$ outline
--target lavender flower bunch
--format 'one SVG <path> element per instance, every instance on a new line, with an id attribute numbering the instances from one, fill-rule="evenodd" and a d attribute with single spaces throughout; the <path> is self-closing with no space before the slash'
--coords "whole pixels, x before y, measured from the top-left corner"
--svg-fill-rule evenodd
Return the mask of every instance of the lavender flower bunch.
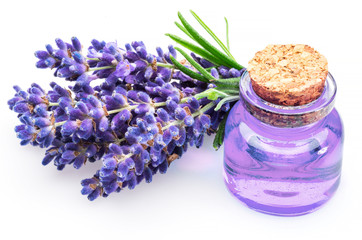
<path id="1" fill-rule="evenodd" d="M 35 82 L 26 92 L 17 86 L 14 87 L 16 94 L 8 103 L 10 109 L 17 113 L 21 124 L 14 128 L 22 145 L 29 144 L 47 149 L 42 164 L 47 165 L 52 161 L 59 171 L 67 165 L 73 165 L 77 170 L 88 162 L 102 161 L 102 167 L 91 177 L 82 181 L 82 194 L 87 195 L 89 200 L 93 200 L 100 196 L 106 197 L 113 192 L 118 192 L 127 187 L 131 190 L 144 179 L 148 183 L 152 181 L 152 176 L 158 172 L 165 173 L 172 161 L 181 157 L 189 146 L 201 147 L 205 135 L 217 132 L 215 148 L 222 144 L 223 128 L 227 114 L 234 101 L 238 99 L 236 87 L 243 69 L 220 65 L 212 59 L 207 59 L 192 53 L 188 55 L 183 50 L 170 45 L 167 53 L 158 47 L 156 56 L 148 52 L 143 42 L 133 42 L 122 48 L 115 42 L 108 42 L 93 40 L 85 53 L 82 45 L 77 38 L 73 37 L 70 44 L 56 38 L 56 48 L 46 44 L 46 50 L 35 51 L 35 55 L 38 59 L 36 66 L 40 68 L 48 68 L 54 70 L 54 76 L 64 79 L 72 83 L 67 89 L 54 82 L 50 84 L 51 90 L 45 91 Z M 188 61 L 177 62 L 176 57 L 177 49 Z"/>

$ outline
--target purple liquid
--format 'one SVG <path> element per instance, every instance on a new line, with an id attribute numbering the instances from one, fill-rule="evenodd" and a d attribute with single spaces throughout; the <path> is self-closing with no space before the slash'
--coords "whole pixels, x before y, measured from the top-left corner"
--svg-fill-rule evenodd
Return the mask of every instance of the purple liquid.
<path id="1" fill-rule="evenodd" d="M 340 179 L 343 141 L 343 127 L 338 112 L 334 109 L 323 119 L 308 125 L 292 128 L 275 127 L 264 123 L 252 116 L 244 107 L 240 99 L 234 106 L 229 115 L 225 130 L 224 147 L 224 175 L 226 186 L 233 195 L 249 207 L 260 212 L 276 215 L 287 216 L 302 215 L 316 210 L 330 199 L 338 187 Z"/>

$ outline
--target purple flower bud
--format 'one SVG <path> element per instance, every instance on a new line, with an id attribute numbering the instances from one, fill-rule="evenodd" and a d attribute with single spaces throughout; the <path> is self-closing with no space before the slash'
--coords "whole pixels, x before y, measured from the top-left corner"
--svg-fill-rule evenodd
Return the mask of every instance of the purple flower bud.
<path id="1" fill-rule="evenodd" d="M 127 158 L 124 162 L 128 168 L 129 169 L 131 169 L 135 167 L 135 163 L 133 159 L 131 158 Z"/>
<path id="2" fill-rule="evenodd" d="M 200 106 L 199 102 L 196 98 L 192 97 L 188 99 L 187 102 L 193 110 L 198 110 Z"/>
<path id="3" fill-rule="evenodd" d="M 125 45 L 126 50 L 131 52 L 132 50 L 132 48 L 130 44 L 128 43 L 126 44 Z"/>
<path id="4" fill-rule="evenodd" d="M 33 133 L 30 132 L 26 130 L 22 130 L 18 132 L 17 131 L 17 136 L 19 139 L 26 140 L 31 140 L 33 137 Z"/>
<path id="5" fill-rule="evenodd" d="M 150 105 L 146 104 L 139 104 L 134 111 L 135 111 L 136 114 L 144 114 L 148 112 L 150 108 Z"/>
<path id="6" fill-rule="evenodd" d="M 128 173 L 129 169 L 125 162 L 122 162 L 118 164 L 117 171 L 117 175 L 120 177 L 125 177 Z"/>
<path id="7" fill-rule="evenodd" d="M 146 123 L 143 119 L 139 118 L 137 118 L 137 125 L 142 133 L 148 132 L 147 131 L 147 127 Z"/>
<path id="8" fill-rule="evenodd" d="M 175 102 L 179 102 L 180 101 L 180 97 L 178 93 L 177 94 L 173 94 L 168 96 L 167 99 L 167 100 L 171 100 Z"/>
<path id="9" fill-rule="evenodd" d="M 186 111 L 182 108 L 181 107 L 177 107 L 175 110 L 175 115 L 176 119 L 181 120 L 183 120 L 187 115 Z"/>
<path id="10" fill-rule="evenodd" d="M 212 68 L 210 74 L 211 72 L 211 74 L 215 79 L 219 79 L 219 75 L 218 71 L 214 68 Z"/>
<path id="11" fill-rule="evenodd" d="M 203 114 L 199 116 L 201 124 L 204 129 L 208 129 L 210 126 L 210 117 L 207 115 Z"/>
<path id="12" fill-rule="evenodd" d="M 73 46 L 76 51 L 81 51 L 82 47 L 80 42 L 77 37 L 73 37 L 71 38 L 72 44 Z"/>
<path id="13" fill-rule="evenodd" d="M 44 63 L 45 65 L 50 68 L 54 67 L 55 63 L 56 65 L 56 60 L 54 58 L 50 57 L 46 59 L 45 58 Z"/>
<path id="14" fill-rule="evenodd" d="M 40 132 L 38 133 L 38 137 L 40 138 L 44 138 L 48 136 L 51 132 L 53 128 L 52 126 L 47 126 L 49 127 L 45 127 L 41 128 Z"/>
<path id="15" fill-rule="evenodd" d="M 137 47 L 141 47 L 145 49 L 146 49 L 146 48 L 143 42 L 141 41 L 133 41 L 131 44 L 134 49 L 136 50 Z"/>
<path id="16" fill-rule="evenodd" d="M 155 83 L 160 86 L 161 86 L 165 84 L 164 80 L 160 77 L 159 76 L 155 78 Z"/>
<path id="17" fill-rule="evenodd" d="M 57 72 L 57 77 L 63 78 L 67 78 L 72 76 L 73 74 L 73 72 L 68 68 L 70 67 L 61 67 L 63 68 L 59 68 Z"/>
<path id="18" fill-rule="evenodd" d="M 90 95 L 89 97 L 88 95 L 88 100 L 91 105 L 96 108 L 101 108 L 102 106 L 101 100 L 100 102 L 95 96 Z"/>
<path id="19" fill-rule="evenodd" d="M 230 103 L 226 103 L 221 107 L 221 111 L 226 112 L 230 110 Z"/>
<path id="20" fill-rule="evenodd" d="M 171 78 L 171 73 L 172 75 L 171 69 L 167 68 L 160 68 L 160 70 L 158 72 L 157 76 L 161 78 L 165 81 L 169 81 Z"/>
<path id="21" fill-rule="evenodd" d="M 117 63 L 117 61 L 115 57 L 111 54 L 103 52 L 102 55 L 101 60 L 102 60 L 110 64 Z"/>
<path id="22" fill-rule="evenodd" d="M 119 117 L 121 121 L 125 121 L 129 120 L 131 116 L 131 112 L 127 109 L 123 109 L 119 114 Z"/>
<path id="23" fill-rule="evenodd" d="M 117 181 L 114 180 L 112 181 L 108 184 L 103 187 L 104 191 L 104 193 L 108 195 L 113 192 L 117 190 L 118 186 L 118 185 Z"/>
<path id="24" fill-rule="evenodd" d="M 213 64 L 207 60 L 202 58 L 201 60 L 200 58 L 200 65 L 204 68 L 209 68 L 214 66 L 214 64 Z"/>
<path id="25" fill-rule="evenodd" d="M 134 71 L 142 71 L 146 69 L 147 67 L 147 63 L 143 60 L 138 60 L 134 62 L 135 66 L 135 67 Z"/>
<path id="26" fill-rule="evenodd" d="M 92 157 L 96 154 L 97 150 L 97 146 L 94 144 L 90 144 L 87 148 L 85 153 L 87 157 Z"/>
<path id="27" fill-rule="evenodd" d="M 219 66 L 219 71 L 220 75 L 224 78 L 229 78 L 229 73 L 228 68 L 221 66 L 220 68 Z"/>
<path id="28" fill-rule="evenodd" d="M 83 102 L 80 101 L 79 103 L 78 101 L 76 105 L 77 107 L 82 113 L 86 114 L 90 113 L 89 112 L 87 105 Z"/>
<path id="29" fill-rule="evenodd" d="M 75 169 L 79 169 L 84 163 L 86 159 L 85 155 L 78 155 L 74 160 L 73 166 Z"/>
<path id="30" fill-rule="evenodd" d="M 194 123 L 194 118 L 191 116 L 186 116 L 184 120 L 184 124 L 187 126 L 192 126 Z"/>
<path id="31" fill-rule="evenodd" d="M 98 51 L 102 50 L 103 46 L 102 45 L 98 40 L 94 39 L 91 41 L 92 46 Z"/>
<path id="32" fill-rule="evenodd" d="M 88 195 L 93 192 L 93 189 L 92 188 L 88 186 L 84 186 L 81 191 L 81 194 L 84 195 Z"/>
<path id="33" fill-rule="evenodd" d="M 167 107 L 169 111 L 174 112 L 178 106 L 178 104 L 172 100 L 167 100 L 166 103 L 166 107 Z"/>
<path id="34" fill-rule="evenodd" d="M 125 58 L 132 62 L 137 62 L 135 61 L 140 60 L 140 58 L 135 52 L 131 51 L 128 50 L 125 55 Z"/>
<path id="35" fill-rule="evenodd" d="M 100 176 L 102 177 L 106 177 L 112 174 L 114 170 L 115 169 L 110 168 L 112 169 L 105 168 L 101 168 L 100 172 L 99 173 Z"/>
<path id="36" fill-rule="evenodd" d="M 36 62 L 36 67 L 42 69 L 48 68 L 48 65 L 46 64 L 46 60 L 40 60 Z"/>
<path id="37" fill-rule="evenodd" d="M 109 146 L 110 151 L 118 155 L 122 155 L 123 153 L 122 148 L 118 145 L 113 143 L 112 142 Z"/>
<path id="38" fill-rule="evenodd" d="M 79 127 L 77 122 L 75 121 L 69 121 L 71 120 L 67 121 L 62 125 L 61 129 L 61 133 L 65 136 L 69 136 L 75 132 L 78 128 Z"/>
<path id="39" fill-rule="evenodd" d="M 23 102 L 19 103 L 18 103 L 13 107 L 13 111 L 15 111 L 17 113 L 23 114 L 27 112 L 29 112 L 29 105 L 27 103 Z"/>
<path id="40" fill-rule="evenodd" d="M 19 118 L 22 123 L 26 125 L 31 125 L 29 126 L 33 125 L 33 118 L 30 116 L 26 114 L 23 115 Z"/>
<path id="41" fill-rule="evenodd" d="M 149 112 L 145 114 L 144 118 L 148 124 L 152 124 L 157 122 L 156 117 L 155 119 L 154 113 L 149 113 Z"/>
<path id="42" fill-rule="evenodd" d="M 143 59 L 146 59 L 147 57 L 147 53 L 146 49 L 140 46 L 136 48 L 136 51 L 139 57 Z"/>
<path id="43" fill-rule="evenodd" d="M 174 125 L 173 125 L 171 126 L 170 126 L 168 130 L 169 130 L 169 131 L 173 138 L 174 137 L 175 137 L 179 135 L 179 128 Z"/>
<path id="44" fill-rule="evenodd" d="M 156 48 L 157 53 L 160 58 L 163 58 L 164 52 L 163 54 L 163 50 L 159 47 Z"/>
<path id="45" fill-rule="evenodd" d="M 65 97 L 69 97 L 69 92 L 65 89 L 53 82 L 52 81 L 51 86 L 54 86 L 52 87 L 60 96 Z"/>
<path id="46" fill-rule="evenodd" d="M 229 76 L 233 78 L 236 78 L 241 76 L 241 74 L 237 69 L 233 68 L 232 67 L 229 71 Z"/>
<path id="47" fill-rule="evenodd" d="M 81 181 L 81 185 L 84 186 L 88 186 L 92 184 L 96 184 L 98 183 L 97 180 L 96 180 L 93 178 L 87 178 L 89 179 L 84 179 Z"/>
<path id="48" fill-rule="evenodd" d="M 40 51 L 37 51 L 34 53 L 35 57 L 36 57 L 41 60 L 45 60 L 46 59 L 50 56 L 48 52 L 46 51 L 38 50 Z"/>
<path id="49" fill-rule="evenodd" d="M 130 190 L 134 189 L 137 184 L 137 182 L 135 174 L 133 171 L 130 171 L 127 176 L 128 182 L 128 187 Z"/>
<path id="50" fill-rule="evenodd" d="M 168 112 L 164 109 L 163 108 L 159 108 L 157 111 L 157 114 L 160 119 L 165 122 L 168 122 L 169 120 L 169 116 Z"/>
<path id="51" fill-rule="evenodd" d="M 76 153 L 74 151 L 66 150 L 66 151 L 62 153 L 62 158 L 66 160 L 72 160 L 76 157 Z"/>
<path id="52" fill-rule="evenodd" d="M 69 67 L 69 71 L 73 73 L 74 74 L 78 75 L 82 75 L 86 70 L 86 66 L 83 64 L 75 63 L 77 64 L 74 64 Z"/>
<path id="53" fill-rule="evenodd" d="M 124 106 L 127 102 L 127 98 L 123 95 L 119 93 L 114 93 L 113 96 L 114 100 L 117 101 L 117 102 L 119 105 Z"/>
<path id="54" fill-rule="evenodd" d="M 59 107 L 63 109 L 64 110 L 66 110 L 68 108 L 72 108 L 72 100 L 70 98 L 66 97 L 61 97 L 60 99 L 59 97 L 58 104 L 59 102 Z"/>
<path id="55" fill-rule="evenodd" d="M 141 156 L 140 154 L 141 159 L 143 162 L 145 164 L 149 162 L 150 158 L 149 152 L 147 150 L 143 150 L 145 151 L 142 151 Z"/>
<path id="56" fill-rule="evenodd" d="M 47 44 L 46 47 L 46 49 L 49 54 L 53 54 L 54 51 L 52 46 L 49 44 Z"/>
<path id="57" fill-rule="evenodd" d="M 183 146 L 185 143 L 186 137 L 186 133 L 185 128 L 181 127 L 180 126 L 179 133 L 179 140 L 178 138 L 175 142 L 177 146 Z"/>
<path id="58" fill-rule="evenodd" d="M 103 116 L 99 121 L 99 130 L 103 132 L 106 132 L 104 131 L 108 130 L 109 124 L 107 117 Z"/>
<path id="59" fill-rule="evenodd" d="M 42 165 L 45 166 L 47 165 L 54 159 L 55 155 L 48 154 L 46 155 L 45 156 L 42 161 Z"/>
<path id="60" fill-rule="evenodd" d="M 132 66 L 126 59 L 125 61 L 118 63 L 117 68 L 116 66 L 116 71 L 113 73 L 118 77 L 125 77 L 129 75 L 131 71 L 133 71 L 135 67 L 136 66 Z"/>
<path id="61" fill-rule="evenodd" d="M 152 175 L 153 177 L 152 170 L 150 168 L 146 167 L 145 166 L 144 173 L 145 181 L 148 183 L 152 182 Z"/>
<path id="62" fill-rule="evenodd" d="M 73 57 L 76 62 L 80 64 L 83 64 L 85 61 L 85 59 L 81 53 L 77 52 L 73 52 Z"/>
<path id="63" fill-rule="evenodd" d="M 144 75 L 145 78 L 149 80 L 149 78 L 150 80 L 154 72 L 152 68 L 150 67 L 148 67 L 145 72 Z"/>
<path id="64" fill-rule="evenodd" d="M 26 125 L 17 125 L 15 128 L 15 132 L 19 132 L 20 131 L 25 130 Z"/>
<path id="65" fill-rule="evenodd" d="M 57 45 L 59 49 L 64 50 L 66 51 L 67 49 L 67 45 L 63 42 L 64 41 L 59 38 L 57 38 L 56 40 L 55 38 L 56 45 Z"/>
<path id="66" fill-rule="evenodd" d="M 163 133 L 163 137 L 162 137 L 165 144 L 167 145 L 172 141 L 173 133 L 172 135 L 170 131 L 169 130 L 169 129 L 165 130 Z"/>
<path id="67" fill-rule="evenodd" d="M 139 91 L 137 94 L 138 99 L 143 102 L 146 103 L 150 103 L 151 101 L 151 99 L 147 93 Z"/>
<path id="68" fill-rule="evenodd" d="M 151 62 L 152 64 L 154 60 L 154 56 L 150 54 L 149 53 L 146 57 L 147 62 L 151 64 Z"/>
<path id="69" fill-rule="evenodd" d="M 93 201 L 100 196 L 101 192 L 101 188 L 97 187 L 95 190 L 88 195 L 88 200 Z"/>
<path id="70" fill-rule="evenodd" d="M 135 160 L 135 171 L 136 175 L 141 175 L 143 172 L 144 168 L 144 164 L 143 160 L 139 157 L 136 157 Z"/>
<path id="71" fill-rule="evenodd" d="M 171 55 L 175 58 L 177 58 L 177 54 L 175 48 L 174 49 L 173 45 L 169 45 L 168 48 Z"/>
<path id="72" fill-rule="evenodd" d="M 103 161 L 103 166 L 108 169 L 115 169 L 117 165 L 117 161 L 113 156 L 112 154 L 109 154 L 110 156 L 105 157 Z"/>
<path id="73" fill-rule="evenodd" d="M 167 171 L 168 167 L 168 163 L 165 159 L 159 166 L 159 171 L 161 174 L 165 174 Z"/>

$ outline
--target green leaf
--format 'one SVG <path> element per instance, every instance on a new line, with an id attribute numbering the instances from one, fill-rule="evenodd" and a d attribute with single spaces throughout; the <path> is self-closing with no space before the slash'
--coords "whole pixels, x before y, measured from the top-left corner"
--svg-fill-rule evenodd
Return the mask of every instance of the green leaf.
<path id="1" fill-rule="evenodd" d="M 235 88 L 237 87 L 232 88 L 229 86 L 227 87 L 218 87 L 213 89 L 215 89 L 229 95 L 230 96 L 239 96 L 239 87 Z"/>
<path id="2" fill-rule="evenodd" d="M 223 65 L 230 67 L 229 65 L 225 65 L 223 62 L 216 58 L 214 56 L 204 49 L 197 46 L 175 35 L 171 34 L 165 34 L 177 43 L 188 49 L 196 54 L 197 54 L 202 57 L 209 61 L 218 66 Z"/>
<path id="3" fill-rule="evenodd" d="M 221 79 L 217 79 L 213 81 L 212 82 L 218 86 L 225 86 L 225 87 L 229 86 L 239 88 L 240 78 L 240 77 L 236 78 Z"/>
<path id="4" fill-rule="evenodd" d="M 179 24 L 181 23 L 175 22 L 175 25 L 188 36 L 192 39 L 194 40 L 192 36 L 183 26 L 184 25 Z"/>
<path id="5" fill-rule="evenodd" d="M 194 17 L 200 24 L 212 37 L 219 45 L 224 51 L 228 56 L 234 60 L 236 60 L 235 59 L 227 48 L 222 42 L 213 32 L 201 19 L 196 13 L 191 10 L 190 11 L 191 13 Z"/>
<path id="6" fill-rule="evenodd" d="M 171 55 L 170 54 L 170 58 L 174 65 L 181 71 L 192 78 L 194 78 L 194 79 L 208 83 L 210 81 L 203 76 L 199 74 L 184 66 L 180 63 Z"/>
<path id="7" fill-rule="evenodd" d="M 227 48 L 230 52 L 229 36 L 229 28 L 228 21 L 226 17 L 224 17 L 226 25 L 226 36 Z"/>
<path id="8" fill-rule="evenodd" d="M 226 121 L 228 117 L 230 111 L 225 114 L 223 119 L 221 121 L 219 125 L 213 142 L 213 147 L 216 149 L 214 150 L 218 150 L 223 143 L 225 133 L 225 129 Z"/>
<path id="9" fill-rule="evenodd" d="M 189 55 L 181 49 L 177 47 L 175 47 L 176 50 L 181 53 L 192 66 L 200 72 L 203 76 L 209 80 L 211 80 L 215 79 L 212 75 L 199 64 Z"/>
<path id="10" fill-rule="evenodd" d="M 224 98 L 218 103 L 214 110 L 217 111 L 226 103 L 228 102 L 232 102 L 236 101 L 240 99 L 240 96 L 236 95 L 237 96 L 232 96 Z"/>
<path id="11" fill-rule="evenodd" d="M 187 31 L 192 35 L 196 42 L 198 42 L 204 49 L 208 51 L 212 54 L 219 59 L 223 61 L 223 63 L 230 65 L 230 66 L 239 70 L 245 67 L 239 64 L 234 60 L 229 57 L 216 48 L 202 37 L 185 19 L 181 14 L 180 11 L 178 14 L 179 18 Z"/>

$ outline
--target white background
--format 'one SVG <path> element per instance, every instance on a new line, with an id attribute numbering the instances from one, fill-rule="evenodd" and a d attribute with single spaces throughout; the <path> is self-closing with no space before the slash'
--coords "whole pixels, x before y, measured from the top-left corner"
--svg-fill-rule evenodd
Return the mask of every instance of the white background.
<path id="1" fill-rule="evenodd" d="M 326 239 L 330 237 L 349 239 L 362 239 L 362 129 L 362 80 L 361 73 L 362 67 L 361 8 L 356 1 L 280 1 L 276 0 L 268 1 L 179 1 L 67 1 L 1 1 L 0 8 L 1 37 L 0 42 L 1 119 L 0 200 L 0 239 L 183 239 L 267 239 Z M 191 150 L 181 159 L 174 162 L 166 175 L 156 175 L 152 184 L 141 184 L 134 191 L 125 190 L 108 198 L 90 202 L 80 194 L 80 180 L 93 175 L 99 165 L 90 164 L 78 171 L 70 167 L 59 173 L 52 165 L 43 168 L 41 161 L 44 151 L 30 146 L 20 147 L 12 128 L 18 123 L 15 114 L 7 109 L 6 101 L 13 96 L 12 85 L 17 84 L 26 89 L 33 81 L 46 86 L 51 81 L 55 80 L 50 71 L 35 69 L 34 50 L 43 49 L 46 43 L 53 43 L 57 37 L 67 40 L 76 35 L 86 47 L 93 38 L 109 41 L 117 40 L 120 45 L 135 40 L 144 40 L 149 50 L 159 46 L 166 48 L 172 42 L 163 34 L 169 32 L 182 35 L 173 24 L 177 17 L 178 10 L 191 20 L 188 9 L 193 9 L 224 39 L 225 33 L 223 16 L 228 16 L 230 27 L 231 51 L 241 64 L 246 64 L 255 52 L 272 43 L 302 43 L 312 45 L 328 58 L 330 71 L 337 81 L 338 89 L 336 106 L 344 120 L 345 132 L 345 146 L 342 179 L 340 187 L 333 199 L 321 209 L 311 214 L 299 217 L 285 218 L 266 215 L 250 210 L 242 205 L 226 191 L 221 173 L 224 149 L 214 152 L 209 138 L 202 149 Z"/>

